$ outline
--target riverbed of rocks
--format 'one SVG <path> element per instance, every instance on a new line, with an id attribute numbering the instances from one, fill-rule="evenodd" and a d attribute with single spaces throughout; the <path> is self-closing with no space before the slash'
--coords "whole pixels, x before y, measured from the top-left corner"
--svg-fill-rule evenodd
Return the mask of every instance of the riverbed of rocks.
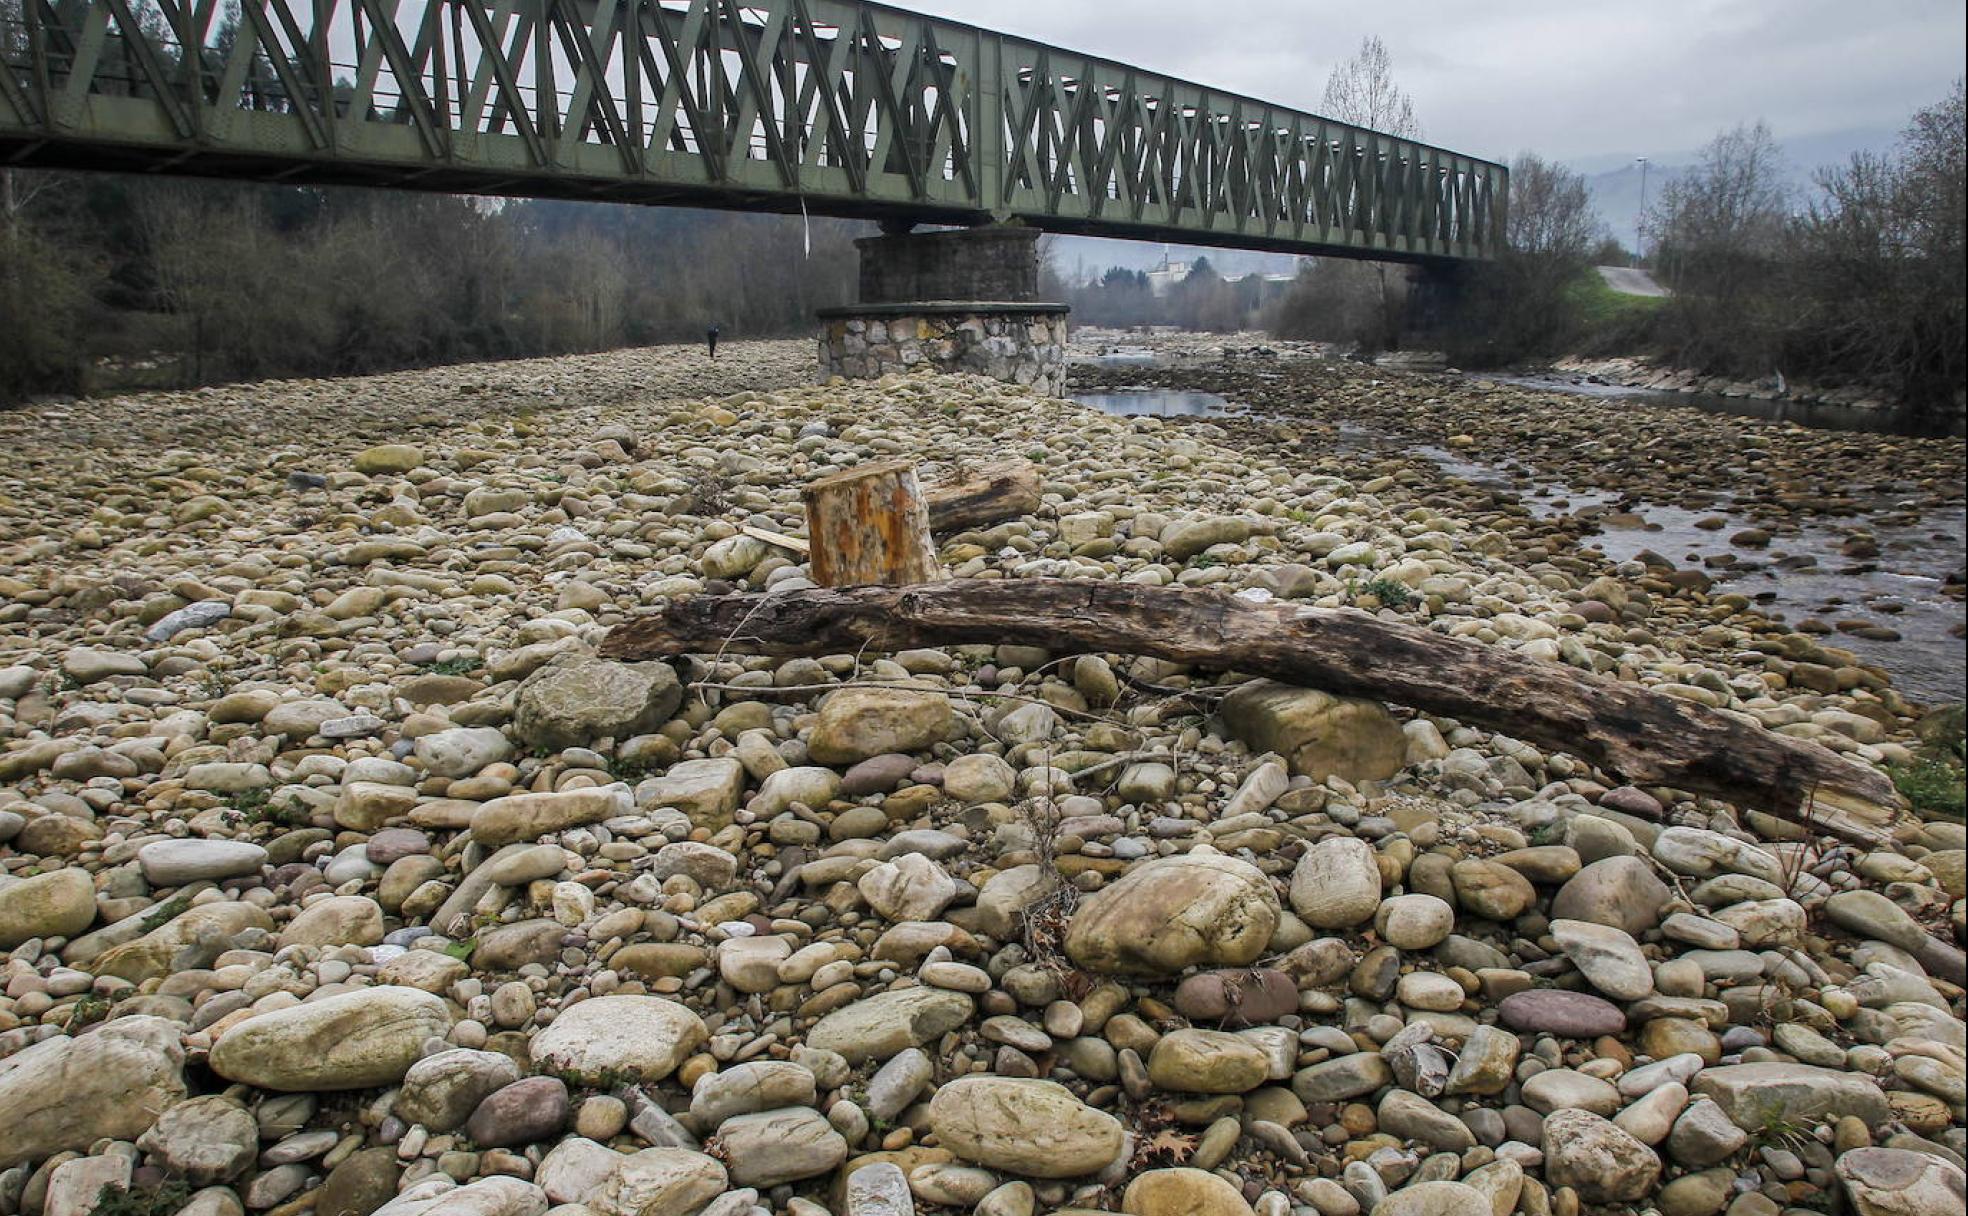
<path id="1" fill-rule="evenodd" d="M 800 555 L 740 529 L 799 533 L 801 483 L 861 461 L 913 456 L 931 481 L 1009 458 L 1038 465 L 1046 495 L 1038 512 L 940 539 L 942 562 L 959 577 L 1117 579 L 1372 611 L 1699 701 L 1880 765 L 1913 757 L 1919 716 L 1881 674 L 1686 577 L 1585 562 L 1528 514 L 1479 505 L 1404 462 L 1369 468 L 1308 419 L 1289 437 L 1236 422 L 1114 418 L 984 379 L 920 377 L 814 387 L 802 342 L 650 351 L 118 398 L 0 416 L 0 978 L 0 1216 L 590 1216 L 872 1216 L 1117 1211 L 1143 1216 L 1567 1216 L 1584 1210 L 1742 1216 L 1837 1210 L 1896 1216 L 1961 1210 L 1964 1172 L 1964 826 L 1907 816 L 1890 847 L 1862 849 L 1438 716 L 1119 654 L 1065 656 L 1008 644 L 773 660 L 727 651 L 665 665 L 597 658 L 609 626 L 679 596 L 808 586 Z M 1432 414 L 1478 449 L 1513 422 L 1485 393 L 1413 376 L 1358 391 Z M 1938 496 L 1941 470 L 1889 466 L 1876 473 Z M 1765 473 L 1769 495 L 1831 493 Z M 1656 462 L 1694 458 L 1661 434 Z"/>
<path id="2" fill-rule="evenodd" d="M 1722 376 L 1707 375 L 1684 368 L 1667 367 L 1649 359 L 1633 357 L 1604 358 L 1572 356 L 1555 360 L 1550 367 L 1553 372 L 1580 377 L 1592 382 L 1667 392 L 1696 393 L 1722 397 L 1788 400 L 1883 412 L 1891 410 L 1891 404 L 1875 392 L 1850 387 L 1828 388 L 1790 382 L 1776 375 L 1753 380 L 1737 380 Z"/>
<path id="3" fill-rule="evenodd" d="M 1889 546 L 1918 546 L 1920 565 L 1943 576 L 1921 593 L 1953 604 L 1951 637 L 1963 637 L 1958 607 L 1968 586 L 1960 529 L 1968 448 L 1960 439 L 1846 432 L 1571 394 L 1454 374 L 1401 373 L 1334 358 L 1306 358 L 1263 367 L 1228 359 L 1211 366 L 1081 367 L 1075 377 L 1079 388 L 1148 386 L 1218 393 L 1229 400 L 1229 415 L 1209 421 L 1243 451 L 1293 450 L 1313 469 L 1356 478 L 1392 477 L 1397 495 L 1446 499 L 1464 512 L 1496 522 L 1522 553 L 1558 560 L 1574 574 L 1615 571 L 1619 564 L 1585 551 L 1581 541 L 1618 529 L 1643 530 L 1647 509 L 1663 504 L 1686 512 L 1694 530 L 1711 538 L 1700 555 L 1667 545 L 1640 549 L 1619 574 L 1644 585 L 1713 593 L 1718 604 L 1752 600 L 1725 584 L 1746 575 L 1829 570 L 1855 580 L 1879 568 Z M 1906 609 L 1909 583 L 1864 605 L 1821 603 L 1780 631 L 1797 647 L 1811 635 L 1825 642 L 1833 665 L 1866 665 L 1838 645 L 1839 635 L 1889 643 L 1900 639 L 1887 620 Z M 1961 693 L 1960 646 L 1940 642 L 1933 660 L 1949 670 L 1922 684 Z M 1832 554 L 1798 552 L 1829 544 Z"/>

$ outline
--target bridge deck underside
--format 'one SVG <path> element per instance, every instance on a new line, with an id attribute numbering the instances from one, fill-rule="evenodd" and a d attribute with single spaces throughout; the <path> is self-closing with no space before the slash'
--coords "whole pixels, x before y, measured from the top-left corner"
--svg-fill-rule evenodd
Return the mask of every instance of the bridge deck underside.
<path id="1" fill-rule="evenodd" d="M 0 0 L 0 162 L 515 196 L 576 198 L 958 224 L 1014 219 L 1053 231 L 1421 262 L 1491 258 L 1500 244 L 1507 174 L 1497 165 L 1103 60 L 861 0 L 243 0 L 233 19 L 216 0 Z"/>

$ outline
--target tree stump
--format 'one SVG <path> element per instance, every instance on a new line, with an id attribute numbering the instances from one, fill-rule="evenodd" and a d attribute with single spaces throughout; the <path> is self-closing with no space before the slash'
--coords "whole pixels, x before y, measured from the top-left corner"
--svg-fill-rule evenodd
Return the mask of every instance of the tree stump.
<path id="1" fill-rule="evenodd" d="M 937 560 L 930 529 L 928 508 L 911 461 L 898 460 L 864 464 L 816 479 L 803 488 L 812 575 L 820 586 L 884 585 L 895 586 L 941 581 L 945 576 Z"/>

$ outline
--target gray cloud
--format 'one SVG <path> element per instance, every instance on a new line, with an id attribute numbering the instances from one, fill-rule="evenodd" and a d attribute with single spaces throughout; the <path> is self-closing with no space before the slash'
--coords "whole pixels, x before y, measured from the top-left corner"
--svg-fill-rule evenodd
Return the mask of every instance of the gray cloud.
<path id="1" fill-rule="evenodd" d="M 1367 6 L 1283 0 L 1136 0 L 1124 5 L 1080 0 L 901 0 L 912 7 L 1294 106 L 1315 110 L 1328 72 L 1371 33 L 1385 40 L 1432 143 L 1502 160 L 1526 149 L 1565 159 L 1681 154 L 1741 120 L 1767 119 L 1781 139 L 1901 127 L 1912 112 L 1939 99 L 1963 69 L 1968 7 L 1955 0 L 1891 0 L 1863 5 L 1841 0 L 1535 0 L 1482 4 L 1459 0 L 1423 0 Z"/>

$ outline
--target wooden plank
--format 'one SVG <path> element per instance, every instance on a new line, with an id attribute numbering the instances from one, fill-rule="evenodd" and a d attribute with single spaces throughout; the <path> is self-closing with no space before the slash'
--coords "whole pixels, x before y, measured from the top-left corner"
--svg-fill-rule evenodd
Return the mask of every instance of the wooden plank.
<path id="1" fill-rule="evenodd" d="M 777 547 L 783 548 L 804 556 L 810 552 L 810 543 L 805 539 L 751 525 L 740 525 L 739 532 Z"/>

